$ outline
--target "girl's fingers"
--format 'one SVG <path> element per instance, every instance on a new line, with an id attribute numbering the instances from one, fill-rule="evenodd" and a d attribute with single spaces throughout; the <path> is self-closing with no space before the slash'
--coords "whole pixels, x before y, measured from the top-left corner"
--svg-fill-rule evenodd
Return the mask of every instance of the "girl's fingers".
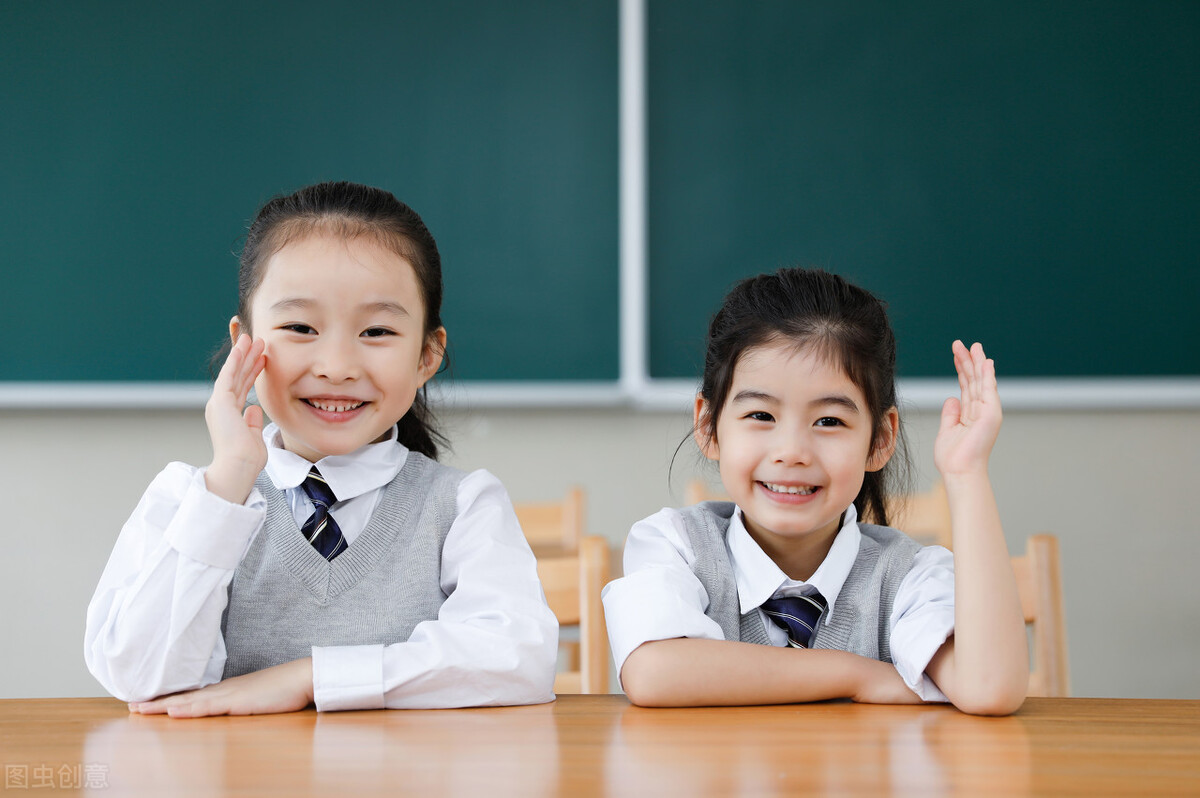
<path id="1" fill-rule="evenodd" d="M 234 345 L 214 384 L 214 389 L 218 391 L 229 391 L 240 405 L 244 403 L 258 375 L 265 366 L 265 342 L 260 339 L 251 340 L 248 336 L 242 335 Z"/>
<path id="2" fill-rule="evenodd" d="M 254 384 L 257 377 L 265 365 L 265 358 L 264 351 L 265 343 L 260 339 L 256 339 L 251 344 L 245 355 L 242 366 L 239 372 L 239 382 L 236 389 L 236 394 L 239 399 L 244 402 Z"/>
<path id="3" fill-rule="evenodd" d="M 952 346 L 952 350 L 956 372 L 959 384 L 960 396 L 965 399 L 968 393 L 968 372 L 969 354 L 962 342 L 956 339 Z"/>
<path id="4" fill-rule="evenodd" d="M 219 390 L 231 388 L 235 380 L 235 375 L 240 367 L 245 349 L 242 339 L 247 336 L 241 336 L 234 344 L 230 352 L 218 373 L 213 387 Z"/>
<path id="5" fill-rule="evenodd" d="M 961 404 L 959 400 L 953 397 L 949 397 L 944 401 L 940 419 L 940 432 L 951 429 L 959 424 L 961 415 Z"/>
<path id="6" fill-rule="evenodd" d="M 243 416 L 248 427 L 261 432 L 263 427 L 263 413 L 262 408 L 256 405 L 250 405 L 245 410 Z"/>
<path id="7" fill-rule="evenodd" d="M 975 414 L 975 367 L 973 353 L 961 341 L 955 340 L 953 348 L 955 359 L 955 365 L 958 376 L 960 395 L 960 420 L 965 421 L 971 420 Z"/>
<path id="8" fill-rule="evenodd" d="M 984 385 L 984 376 L 987 359 L 981 344 L 977 342 L 973 344 L 971 351 L 973 358 L 974 373 L 975 377 L 974 384 L 975 395 L 977 400 L 982 400 L 982 394 Z"/>
<path id="9" fill-rule="evenodd" d="M 969 423 L 980 416 L 984 407 L 994 397 L 998 396 L 997 392 L 994 361 L 988 358 L 981 343 L 975 341 L 969 349 L 960 339 L 951 344 L 959 383 L 961 408 L 960 413 L 962 421 Z"/>

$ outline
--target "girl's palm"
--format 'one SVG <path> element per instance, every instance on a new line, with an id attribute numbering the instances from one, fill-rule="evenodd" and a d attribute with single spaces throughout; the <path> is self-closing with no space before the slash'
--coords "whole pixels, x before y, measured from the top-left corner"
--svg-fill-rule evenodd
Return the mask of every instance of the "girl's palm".
<path id="1" fill-rule="evenodd" d="M 244 335 L 238 339 L 215 381 L 213 392 L 206 406 L 205 417 L 213 447 L 213 467 L 220 465 L 257 474 L 265 465 L 267 457 L 265 444 L 262 439 L 263 417 L 261 408 L 253 405 L 246 408 L 247 396 L 265 365 L 264 342 L 260 339 L 252 341 Z"/>
<path id="2" fill-rule="evenodd" d="M 943 476 L 986 471 L 988 458 L 999 431 L 1002 415 L 996 380 L 994 362 L 986 357 L 982 345 L 976 342 L 969 350 L 961 341 L 955 341 L 952 347 L 959 383 L 961 398 L 948 398 L 944 404 L 939 432 L 934 445 L 935 464 Z"/>

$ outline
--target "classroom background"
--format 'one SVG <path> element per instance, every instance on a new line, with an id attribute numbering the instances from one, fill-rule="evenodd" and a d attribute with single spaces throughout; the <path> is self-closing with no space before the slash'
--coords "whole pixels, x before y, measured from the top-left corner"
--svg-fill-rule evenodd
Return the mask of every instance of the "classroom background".
<path id="1" fill-rule="evenodd" d="M 1059 536 L 1074 696 L 1200 698 L 1200 581 L 1193 575 L 1200 535 L 1190 496 L 1200 472 L 1200 148 L 1200 4 L 1168 2 L 811 3 L 655 0 L 380 2 L 209 3 L 185 8 L 132 0 L 102 5 L 69 0 L 0 5 L 0 82 L 6 93 L 0 131 L 0 217 L 6 285 L 0 329 L 0 480 L 9 496 L 0 542 L 9 554 L 0 631 L 11 652 L 0 664 L 0 697 L 101 695 L 81 659 L 85 609 L 121 525 L 154 475 L 171 459 L 203 464 L 211 457 L 203 417 L 209 354 L 219 345 L 235 303 L 236 250 L 252 212 L 269 197 L 323 179 L 350 179 L 388 188 L 421 212 L 442 248 L 452 366 L 436 386 L 453 466 L 491 469 L 518 502 L 558 499 L 574 484 L 587 491 L 587 529 L 619 549 L 630 524 L 666 505 L 680 505 L 690 479 L 716 480 L 688 438 L 706 320 L 735 279 L 788 264 L 826 267 L 870 288 L 888 300 L 900 347 L 901 394 L 918 490 L 935 480 L 931 454 L 941 400 L 953 392 L 950 340 L 982 340 L 997 360 L 1007 415 L 991 468 L 1011 552 L 1038 531 Z"/>

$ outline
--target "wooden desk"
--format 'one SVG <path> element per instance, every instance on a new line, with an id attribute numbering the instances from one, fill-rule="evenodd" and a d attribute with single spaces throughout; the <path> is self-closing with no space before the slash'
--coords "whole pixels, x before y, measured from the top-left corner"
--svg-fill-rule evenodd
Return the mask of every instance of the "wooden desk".
<path id="1" fill-rule="evenodd" d="M 837 703 L 753 708 L 658 710 L 632 707 L 622 696 L 567 696 L 543 706 L 492 709 L 337 713 L 184 720 L 128 715 L 123 704 L 110 699 L 0 700 L 0 763 L 5 767 L 5 798 L 51 786 L 70 793 L 170 795 L 400 795 L 524 796 L 653 795 L 680 796 L 819 793 L 875 795 L 1200 794 L 1200 701 L 1030 699 L 1016 717 L 972 718 L 945 706 L 897 707 Z"/>

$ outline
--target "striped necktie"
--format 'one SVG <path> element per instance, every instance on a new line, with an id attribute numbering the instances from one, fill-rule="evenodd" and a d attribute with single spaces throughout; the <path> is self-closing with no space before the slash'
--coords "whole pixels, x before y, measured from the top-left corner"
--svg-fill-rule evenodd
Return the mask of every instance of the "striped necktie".
<path id="1" fill-rule="evenodd" d="M 819 621 L 827 605 L 826 600 L 816 591 L 809 595 L 768 599 L 760 606 L 772 622 L 788 632 L 788 645 L 797 648 L 808 648 Z"/>
<path id="2" fill-rule="evenodd" d="M 327 560 L 332 560 L 347 548 L 347 543 L 329 509 L 336 501 L 336 496 L 314 465 L 301 487 L 314 505 L 314 512 L 302 526 L 301 531 L 318 552 Z"/>

